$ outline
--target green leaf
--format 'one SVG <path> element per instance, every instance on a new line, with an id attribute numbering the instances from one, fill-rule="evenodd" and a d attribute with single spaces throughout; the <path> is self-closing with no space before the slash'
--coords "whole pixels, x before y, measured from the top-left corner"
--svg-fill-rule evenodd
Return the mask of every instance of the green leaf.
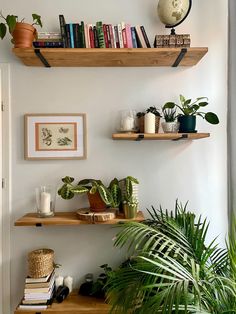
<path id="1" fill-rule="evenodd" d="M 168 109 L 172 109 L 175 108 L 176 104 L 173 102 L 167 102 L 162 108 L 162 110 Z"/>
<path id="2" fill-rule="evenodd" d="M 204 107 L 208 105 L 208 102 L 199 102 L 199 105 L 200 107 Z"/>
<path id="3" fill-rule="evenodd" d="M 59 189 L 58 194 L 64 199 L 69 200 L 67 199 L 72 199 L 74 197 L 74 193 L 71 191 L 71 187 L 69 185 L 65 184 L 64 184 L 60 190 Z"/>
<path id="4" fill-rule="evenodd" d="M 11 15 L 7 15 L 6 20 L 7 24 L 9 28 L 9 33 L 11 34 L 13 31 L 16 25 L 17 20 L 17 16 Z"/>
<path id="5" fill-rule="evenodd" d="M 184 105 L 185 106 L 189 105 L 191 103 L 191 99 L 187 99 L 189 100 L 185 100 Z"/>
<path id="6" fill-rule="evenodd" d="M 4 23 L 0 23 L 0 38 L 3 39 L 5 37 L 7 29 L 6 25 Z"/>
<path id="7" fill-rule="evenodd" d="M 207 112 L 205 115 L 205 117 L 206 121 L 212 124 L 218 124 L 219 122 L 218 116 L 212 112 Z"/>
<path id="8" fill-rule="evenodd" d="M 65 176 L 67 177 L 62 178 L 62 180 L 64 183 L 71 184 L 74 180 L 74 178 L 69 176 Z"/>
<path id="9" fill-rule="evenodd" d="M 180 101 L 182 105 L 184 104 L 186 100 L 184 96 L 182 95 L 178 96 L 180 97 Z"/>
<path id="10" fill-rule="evenodd" d="M 85 187 L 78 185 L 76 186 L 75 186 L 70 189 L 72 193 L 73 192 L 75 194 L 80 194 L 87 193 L 89 190 Z"/>
<path id="11" fill-rule="evenodd" d="M 112 196 L 109 190 L 103 185 L 98 185 L 98 191 L 102 199 L 106 205 L 111 205 L 112 203 Z"/>
<path id="12" fill-rule="evenodd" d="M 41 16 L 37 14 L 33 13 L 32 16 L 33 20 L 33 24 L 38 25 L 41 27 L 42 27 Z"/>

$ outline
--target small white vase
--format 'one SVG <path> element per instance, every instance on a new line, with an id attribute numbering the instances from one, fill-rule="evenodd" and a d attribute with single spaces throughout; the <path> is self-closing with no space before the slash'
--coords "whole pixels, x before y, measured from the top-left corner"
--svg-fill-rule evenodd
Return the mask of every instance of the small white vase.
<path id="1" fill-rule="evenodd" d="M 176 122 L 162 122 L 162 128 L 165 134 L 166 133 L 178 133 L 179 129 L 179 122 L 175 121 Z"/>
<path id="2" fill-rule="evenodd" d="M 144 119 L 144 133 L 151 133 L 149 134 L 155 133 L 155 121 L 156 117 L 153 113 L 149 112 L 150 113 L 146 113 Z"/>

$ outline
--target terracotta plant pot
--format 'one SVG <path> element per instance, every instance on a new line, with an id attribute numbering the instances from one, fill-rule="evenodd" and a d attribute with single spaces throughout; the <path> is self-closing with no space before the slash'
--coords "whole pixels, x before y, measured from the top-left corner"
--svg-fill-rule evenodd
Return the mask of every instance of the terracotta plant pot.
<path id="1" fill-rule="evenodd" d="M 36 29 L 31 25 L 27 23 L 16 23 L 16 25 L 13 32 L 12 33 L 14 43 L 14 47 L 17 48 L 30 48 L 32 47 L 32 43 L 36 35 Z"/>
<path id="2" fill-rule="evenodd" d="M 90 206 L 90 209 L 95 212 L 101 212 L 105 210 L 106 209 L 106 205 L 103 201 L 98 192 L 94 193 L 96 194 L 92 194 L 88 193 L 88 195 L 87 193 Z"/>

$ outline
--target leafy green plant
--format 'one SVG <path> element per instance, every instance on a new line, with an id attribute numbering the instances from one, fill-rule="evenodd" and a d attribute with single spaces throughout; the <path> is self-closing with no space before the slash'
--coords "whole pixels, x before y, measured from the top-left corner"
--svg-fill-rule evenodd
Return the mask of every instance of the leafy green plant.
<path id="1" fill-rule="evenodd" d="M 236 308 L 236 222 L 235 218 L 230 238 L 227 242 L 227 249 L 221 249 L 214 239 L 210 244 L 205 243 L 209 225 L 208 221 L 201 217 L 197 218 L 194 213 L 187 211 L 187 204 L 184 206 L 176 202 L 175 210 L 169 212 L 162 209 L 156 210 L 152 207 L 150 212 L 151 218 L 142 223 L 128 222 L 120 226 L 121 229 L 116 236 L 115 245 L 120 248 L 126 246 L 131 258 L 128 264 L 111 273 L 107 282 L 108 292 L 107 297 L 112 306 L 111 313 L 116 311 L 120 314 L 133 313 L 137 314 L 156 313 L 165 313 L 226 314 L 236 314 Z"/>
<path id="2" fill-rule="evenodd" d="M 214 113 L 213 112 L 209 112 L 205 113 L 206 112 L 198 111 L 200 110 L 208 105 L 208 98 L 206 97 L 200 97 L 193 101 L 193 103 L 191 99 L 187 99 L 182 95 L 180 95 L 180 105 L 177 104 L 173 102 L 168 102 L 163 106 L 163 110 L 168 109 L 174 109 L 176 106 L 182 112 L 178 115 L 181 116 L 183 115 L 188 116 L 199 116 L 201 117 L 211 124 L 218 124 L 219 122 L 218 116 Z"/>
<path id="3" fill-rule="evenodd" d="M 135 184 L 139 184 L 139 181 L 135 178 L 131 176 L 128 176 L 120 181 L 125 185 L 124 193 L 122 196 L 122 200 L 123 204 L 128 204 L 129 206 L 133 205 L 137 205 L 138 204 L 138 200 L 133 195 L 133 185 Z"/>
<path id="4" fill-rule="evenodd" d="M 154 106 L 150 106 L 146 111 L 146 113 L 150 113 L 148 112 L 155 114 L 153 115 L 157 116 L 161 117 L 161 115 L 158 109 Z"/>
<path id="5" fill-rule="evenodd" d="M 104 299 L 105 297 L 106 292 L 107 288 L 107 282 L 110 272 L 112 272 L 112 268 L 107 264 L 103 264 L 105 265 L 101 265 L 100 267 L 103 271 L 104 272 L 100 273 L 97 279 L 93 284 L 92 288 L 92 292 L 91 295 L 95 297 L 102 298 Z"/>
<path id="6" fill-rule="evenodd" d="M 110 183 L 108 188 L 103 184 L 101 180 L 91 179 L 85 179 L 78 182 L 78 184 L 74 184 L 74 178 L 67 176 L 62 179 L 63 183 L 62 187 L 58 190 L 58 194 L 64 199 L 72 199 L 75 194 L 80 194 L 87 193 L 94 194 L 97 192 L 99 193 L 104 203 L 109 206 L 114 207 L 118 207 L 121 201 L 121 191 L 119 186 L 119 182 L 115 177 Z"/>
<path id="7" fill-rule="evenodd" d="M 170 109 L 162 107 L 162 112 L 166 123 L 167 122 L 175 122 L 176 118 L 177 118 L 176 111 L 173 107 L 173 109 Z"/>
<path id="8" fill-rule="evenodd" d="M 0 37 L 2 40 L 5 36 L 8 28 L 9 33 L 12 34 L 16 25 L 17 22 L 23 23 L 25 19 L 18 21 L 18 16 L 14 15 L 11 15 L 3 16 L 2 12 L 0 12 L 0 17 L 3 21 L 4 22 L 0 23 Z M 42 27 L 41 16 L 37 14 L 33 13 L 32 16 L 33 21 L 31 25 L 38 25 L 41 27 Z"/>

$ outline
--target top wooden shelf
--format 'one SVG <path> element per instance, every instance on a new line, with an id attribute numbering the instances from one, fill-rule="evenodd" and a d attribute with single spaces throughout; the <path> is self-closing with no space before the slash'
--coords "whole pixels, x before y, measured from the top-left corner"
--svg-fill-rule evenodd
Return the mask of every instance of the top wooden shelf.
<path id="1" fill-rule="evenodd" d="M 153 67 L 166 66 L 170 67 L 183 66 L 194 66 L 200 61 L 209 49 L 205 47 L 196 47 L 194 48 L 124 48 L 120 49 L 108 48 L 103 49 L 99 48 L 88 49 L 84 48 L 43 48 L 39 49 L 29 48 L 13 48 L 13 52 L 25 65 L 38 67 L 42 66 L 49 67 Z"/>

